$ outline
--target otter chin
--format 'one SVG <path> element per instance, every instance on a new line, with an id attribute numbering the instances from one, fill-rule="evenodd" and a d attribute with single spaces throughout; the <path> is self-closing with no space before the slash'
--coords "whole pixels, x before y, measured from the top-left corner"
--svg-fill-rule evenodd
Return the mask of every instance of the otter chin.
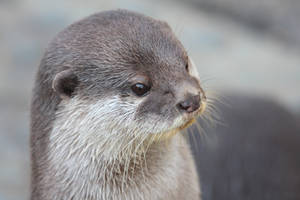
<path id="1" fill-rule="evenodd" d="M 31 200 L 59 199 L 88 200 L 110 199 L 114 200 L 129 199 L 200 200 L 201 194 L 197 174 L 189 146 L 184 140 L 182 135 L 177 133 L 191 125 L 206 108 L 206 96 L 201 86 L 197 69 L 183 46 L 167 23 L 137 13 L 124 10 L 117 10 L 97 13 L 72 24 L 57 35 L 49 45 L 39 67 L 34 85 L 31 109 L 31 158 L 32 162 L 31 189 Z"/>

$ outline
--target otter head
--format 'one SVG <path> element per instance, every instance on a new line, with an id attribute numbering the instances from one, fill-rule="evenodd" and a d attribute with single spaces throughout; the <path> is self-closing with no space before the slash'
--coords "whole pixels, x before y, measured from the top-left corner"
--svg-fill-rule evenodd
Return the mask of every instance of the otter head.
<path id="1" fill-rule="evenodd" d="M 118 141 L 127 143 L 136 138 L 146 138 L 172 134 L 187 126 L 205 109 L 205 95 L 201 88 L 197 71 L 193 63 L 182 45 L 175 36 L 170 28 L 166 23 L 132 12 L 118 10 L 96 14 L 72 25 L 62 32 L 58 36 L 50 46 L 47 59 L 56 65 L 53 71 L 52 87 L 55 95 L 59 96 L 61 100 L 56 110 L 56 118 L 60 118 L 55 126 L 57 135 L 61 135 L 60 130 L 86 138 L 91 141 Z"/>

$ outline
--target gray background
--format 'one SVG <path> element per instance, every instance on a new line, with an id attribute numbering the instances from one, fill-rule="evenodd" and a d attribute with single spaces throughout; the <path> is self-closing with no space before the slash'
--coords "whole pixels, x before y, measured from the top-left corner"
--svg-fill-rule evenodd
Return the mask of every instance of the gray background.
<path id="1" fill-rule="evenodd" d="M 219 94 L 224 90 L 231 90 L 254 95 L 265 96 L 273 99 L 286 107 L 295 114 L 299 113 L 300 107 L 300 18 L 300 3 L 296 0 L 193 0 L 182 1 L 132 0 L 102 1 L 98 0 L 74 1 L 67 1 L 53 0 L 49 1 L 31 0 L 0 0 L 0 200 L 9 200 L 26 199 L 29 195 L 29 113 L 30 95 L 35 73 L 40 60 L 47 45 L 54 35 L 72 22 L 99 11 L 120 8 L 124 8 L 136 11 L 167 21 L 180 39 L 197 65 L 204 87 L 209 94 Z"/>

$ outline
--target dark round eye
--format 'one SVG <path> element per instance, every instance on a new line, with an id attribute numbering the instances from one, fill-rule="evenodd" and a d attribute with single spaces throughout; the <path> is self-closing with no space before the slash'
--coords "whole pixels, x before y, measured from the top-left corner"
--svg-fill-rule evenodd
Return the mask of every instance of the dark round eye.
<path id="1" fill-rule="evenodd" d="M 189 72 L 189 67 L 188 62 L 185 66 L 186 71 Z"/>
<path id="2" fill-rule="evenodd" d="M 132 84 L 131 88 L 134 93 L 138 96 L 142 96 L 146 94 L 150 89 L 150 87 L 141 83 L 137 83 L 133 85 Z"/>

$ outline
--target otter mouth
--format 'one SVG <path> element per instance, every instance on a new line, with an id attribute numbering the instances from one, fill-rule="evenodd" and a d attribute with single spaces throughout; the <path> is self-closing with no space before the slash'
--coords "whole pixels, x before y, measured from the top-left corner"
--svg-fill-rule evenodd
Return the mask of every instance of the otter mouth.
<path id="1" fill-rule="evenodd" d="M 184 121 L 181 125 L 177 127 L 172 129 L 165 132 L 160 133 L 156 136 L 159 140 L 163 139 L 167 139 L 173 136 L 179 132 L 187 128 L 193 124 L 195 122 L 196 122 L 197 117 L 201 115 L 205 111 L 206 107 L 206 102 L 204 101 L 202 101 L 200 106 L 199 109 L 192 113 L 184 115 Z"/>
<path id="2" fill-rule="evenodd" d="M 195 113 L 195 117 L 197 117 L 201 115 L 201 113 L 202 115 L 205 110 L 207 106 L 207 105 L 206 101 L 202 101 L 200 105 L 200 107 Z"/>
<path id="3" fill-rule="evenodd" d="M 200 105 L 199 110 L 198 108 L 195 112 L 191 113 L 187 113 L 184 117 L 184 121 L 186 121 L 182 124 L 184 125 L 179 126 L 177 129 L 183 130 L 184 129 L 191 125 L 195 122 L 197 117 L 204 113 L 204 112 L 206 108 L 206 101 L 202 101 Z"/>

